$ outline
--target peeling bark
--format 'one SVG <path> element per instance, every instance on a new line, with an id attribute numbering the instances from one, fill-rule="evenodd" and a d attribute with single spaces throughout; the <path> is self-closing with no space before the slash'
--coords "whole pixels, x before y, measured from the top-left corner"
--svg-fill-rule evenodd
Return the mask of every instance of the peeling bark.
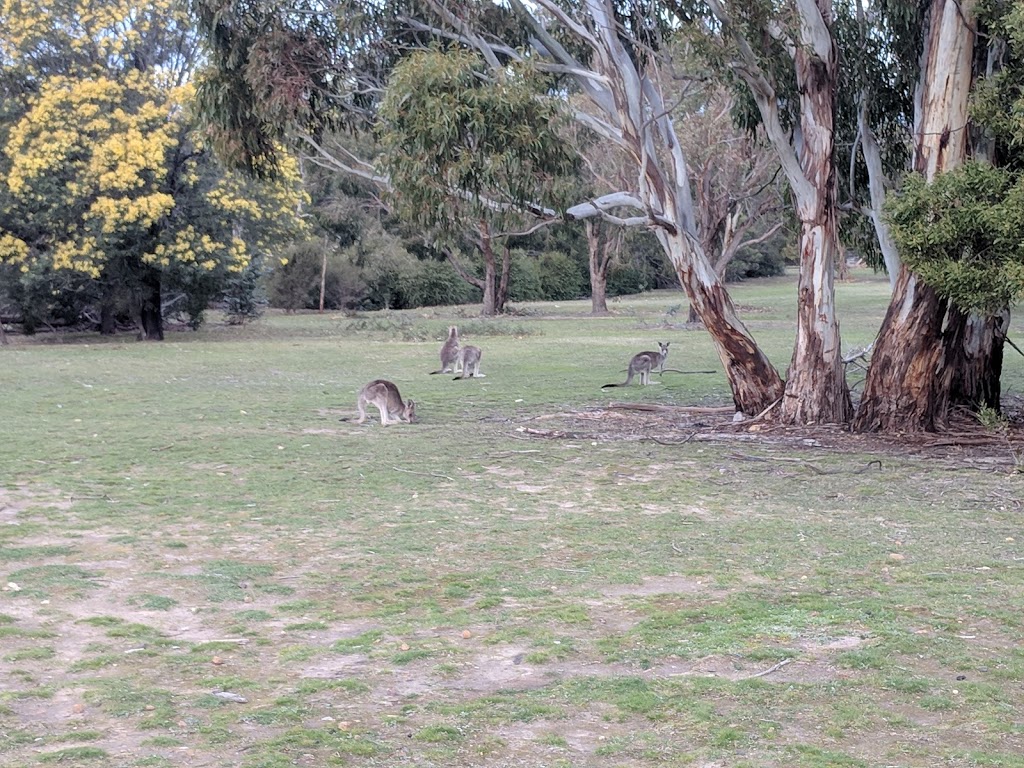
<path id="1" fill-rule="evenodd" d="M 945 413 L 945 403 L 939 401 L 943 389 L 938 384 L 942 359 L 941 330 L 947 303 L 933 290 L 922 283 L 904 267 L 900 271 L 890 304 L 882 325 L 883 331 L 876 340 L 860 406 L 852 424 L 853 429 L 860 432 L 933 431 L 939 426 L 938 416 Z"/>
<path id="2" fill-rule="evenodd" d="M 658 231 L 658 236 L 670 258 L 693 309 L 711 335 L 731 388 L 736 410 L 748 415 L 756 415 L 778 402 L 784 392 L 784 385 L 780 376 L 757 345 L 737 315 L 732 300 L 724 286 L 705 259 L 686 254 L 690 246 L 683 238 Z"/>
<path id="3" fill-rule="evenodd" d="M 880 148 L 867 119 L 868 103 L 866 96 L 862 96 L 858 117 L 861 146 L 869 181 L 870 206 L 862 209 L 872 223 L 890 282 L 890 290 L 894 289 L 898 278 L 901 259 L 887 223 L 881 214 L 887 196 Z"/>
<path id="4" fill-rule="evenodd" d="M 813 45 L 798 46 L 793 55 L 800 95 L 800 165 L 803 178 L 810 182 L 805 191 L 795 193 L 799 220 L 800 275 L 798 284 L 797 335 L 779 419 L 786 423 L 847 423 L 853 412 L 842 360 L 839 326 L 834 303 L 834 288 L 836 261 L 839 251 L 836 221 L 836 177 L 833 159 L 836 72 L 835 49 L 831 37 L 831 3 L 827 0 L 807 1 L 801 7 L 801 23 L 818 22 L 810 31 L 804 28 L 804 36 L 813 35 Z"/>
<path id="5" fill-rule="evenodd" d="M 942 326 L 948 303 L 903 266 L 901 270 L 882 326 L 875 343 L 861 401 L 852 425 L 854 431 L 933 431 L 947 423 L 952 378 L 943 344 Z M 967 116 L 975 33 L 973 29 L 975 0 L 932 0 L 922 61 L 921 81 L 915 96 L 915 169 L 931 181 L 940 173 L 954 169 L 964 162 L 967 149 Z"/>
<path id="6" fill-rule="evenodd" d="M 949 380 L 949 401 L 951 405 L 964 405 L 974 410 L 985 407 L 1000 411 L 1001 375 L 1004 349 L 1010 317 L 1008 311 L 998 315 L 984 317 L 955 309 L 950 311 L 945 337 L 945 370 Z"/>

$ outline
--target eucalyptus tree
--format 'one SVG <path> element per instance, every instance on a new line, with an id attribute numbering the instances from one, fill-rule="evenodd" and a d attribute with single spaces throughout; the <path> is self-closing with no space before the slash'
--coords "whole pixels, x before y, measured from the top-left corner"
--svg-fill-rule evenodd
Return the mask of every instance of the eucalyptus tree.
<path id="1" fill-rule="evenodd" d="M 933 430 L 944 420 L 949 401 L 948 370 L 944 364 L 943 323 L 948 306 L 948 301 L 904 263 L 899 271 L 892 298 L 874 347 L 862 398 L 853 426 L 861 431 Z M 915 100 L 913 169 L 928 183 L 941 174 L 962 166 L 968 151 L 968 112 L 975 44 L 976 0 L 931 0 L 925 22 L 925 35 L 918 91 Z"/>
<path id="2" fill-rule="evenodd" d="M 636 13 L 619 15 L 610 0 L 585 0 L 569 8 L 551 0 L 538 0 L 527 7 L 523 2 L 512 0 L 511 9 L 532 34 L 532 53 L 538 69 L 564 75 L 590 103 L 587 110 L 575 109 L 571 115 L 600 139 L 619 148 L 629 160 L 629 185 L 567 208 L 566 214 L 577 219 L 597 217 L 624 226 L 646 226 L 654 233 L 674 267 L 689 300 L 712 337 L 730 383 L 737 410 L 755 415 L 782 397 L 783 382 L 739 318 L 722 281 L 716 273 L 700 242 L 687 160 L 676 131 L 671 99 L 678 95 L 670 61 L 657 55 L 662 5 L 628 5 Z M 474 29 L 447 2 L 428 0 L 441 23 L 439 30 L 456 36 L 459 41 L 480 51 L 495 65 L 500 65 L 500 55 L 526 56 L 494 43 Z"/>
<path id="3" fill-rule="evenodd" d="M 926 53 L 915 125 L 915 174 L 905 182 L 904 189 L 889 205 L 894 232 L 907 262 L 878 339 L 863 406 L 854 425 L 856 429 L 933 429 L 944 425 L 951 404 L 999 408 L 1001 365 L 1011 306 L 1024 290 L 1024 231 L 1021 227 L 1021 130 L 1019 94 L 1024 77 L 1024 40 L 1019 32 L 1022 13 L 1018 3 L 948 4 L 936 1 L 930 4 Z"/>
<path id="4" fill-rule="evenodd" d="M 875 267 L 883 266 L 894 289 L 900 268 L 900 256 L 884 213 L 886 199 L 909 169 L 912 149 L 911 133 L 922 43 L 922 13 L 918 4 L 895 0 L 877 0 L 869 4 L 862 0 L 838 0 L 834 33 L 846 64 L 840 71 L 836 124 L 838 159 L 840 210 L 845 214 L 841 222 L 844 240 L 857 247 Z"/>
<path id="5" fill-rule="evenodd" d="M 729 265 L 741 250 L 767 241 L 783 228 L 786 216 L 785 183 L 777 157 L 758 126 L 751 129 L 736 124 L 734 117 L 737 107 L 736 98 L 722 82 L 713 82 L 703 86 L 699 107 L 688 111 L 683 115 L 687 129 L 680 139 L 686 151 L 692 175 L 699 221 L 698 229 L 704 249 L 711 259 L 716 273 L 724 280 Z"/>
<path id="6" fill-rule="evenodd" d="M 484 277 L 474 282 L 483 292 L 483 315 L 500 313 L 507 298 L 511 256 L 508 234 L 530 228 L 537 215 L 548 219 L 556 214 L 551 206 L 559 207 L 577 158 L 559 132 L 559 104 L 545 95 L 524 63 L 513 63 L 498 69 L 488 68 L 482 57 L 474 52 L 452 48 L 415 53 L 395 67 L 380 108 L 378 127 L 382 149 L 379 167 L 387 175 L 395 210 L 424 229 L 432 241 L 443 244 L 471 232 L 484 261 Z M 495 249 L 496 241 L 502 241 L 502 264 L 499 277 Z"/>
<path id="7" fill-rule="evenodd" d="M 790 188 L 799 225 L 798 244 L 800 263 L 797 304 L 797 336 L 780 407 L 780 420 L 793 423 L 820 422 L 846 423 L 853 413 L 842 361 L 840 333 L 834 298 L 834 272 L 839 254 L 835 162 L 835 103 L 839 71 L 839 52 L 832 31 L 834 20 L 832 0 L 796 0 L 780 3 L 763 2 L 731 3 L 720 0 L 709 0 L 705 3 L 681 3 L 691 16 L 695 42 L 710 61 L 742 83 L 757 109 L 758 118 L 778 157 Z"/>

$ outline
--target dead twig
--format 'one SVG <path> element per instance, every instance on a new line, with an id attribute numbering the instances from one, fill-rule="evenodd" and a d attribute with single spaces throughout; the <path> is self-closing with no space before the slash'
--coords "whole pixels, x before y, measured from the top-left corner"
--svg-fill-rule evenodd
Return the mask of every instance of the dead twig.
<path id="1" fill-rule="evenodd" d="M 764 677 L 793 662 L 796 659 L 790 658 L 786 658 L 767 669 L 740 679 L 746 680 Z"/>
<path id="2" fill-rule="evenodd" d="M 697 433 L 693 432 L 686 437 L 678 440 L 665 440 L 651 436 L 642 438 L 661 445 L 670 446 L 676 446 L 684 444 L 690 441 L 695 437 Z"/>
<path id="3" fill-rule="evenodd" d="M 445 479 L 451 482 L 455 482 L 452 477 L 442 474 L 430 472 L 420 472 L 396 467 L 392 467 L 393 471 L 403 472 L 416 475 L 435 477 Z"/>
<path id="4" fill-rule="evenodd" d="M 610 410 L 629 410 L 672 413 L 672 412 L 702 414 L 719 414 L 732 413 L 736 410 L 731 406 L 710 407 L 665 405 L 644 403 L 612 402 L 606 408 Z"/>
<path id="5" fill-rule="evenodd" d="M 1008 336 L 1004 338 L 1006 343 L 1007 343 L 1020 354 L 1024 357 L 1024 351 L 1022 351 L 1020 347 L 1018 347 Z"/>
<path id="6" fill-rule="evenodd" d="M 862 474 L 876 465 L 880 471 L 883 467 L 881 460 L 870 460 L 865 466 L 855 470 L 841 469 L 830 470 L 824 469 L 804 459 L 793 457 L 781 457 L 777 456 L 767 457 L 762 457 L 738 453 L 732 453 L 728 457 L 740 460 L 770 463 L 775 462 L 783 462 L 796 464 L 806 468 L 820 475 L 851 474 Z"/>
<path id="7" fill-rule="evenodd" d="M 601 438 L 597 436 L 559 430 L 547 430 L 528 428 L 521 428 L 520 431 L 528 435 L 553 439 L 563 439 L 586 440 L 594 441 Z"/>
<path id="8" fill-rule="evenodd" d="M 770 404 L 755 416 L 748 421 L 751 422 L 758 421 L 764 417 L 782 401 L 781 395 L 780 397 Z"/>

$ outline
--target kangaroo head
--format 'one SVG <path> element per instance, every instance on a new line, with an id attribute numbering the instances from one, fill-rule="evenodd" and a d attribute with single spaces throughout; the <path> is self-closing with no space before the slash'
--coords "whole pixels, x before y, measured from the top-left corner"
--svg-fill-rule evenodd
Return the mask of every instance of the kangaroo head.
<path id="1" fill-rule="evenodd" d="M 415 423 L 417 420 L 415 406 L 415 402 L 410 399 L 405 402 L 403 411 L 401 417 L 402 420 L 410 423 Z"/>
<path id="2" fill-rule="evenodd" d="M 663 342 L 658 342 L 662 355 L 667 355 L 669 347 L 671 342 L 661 343 Z"/>

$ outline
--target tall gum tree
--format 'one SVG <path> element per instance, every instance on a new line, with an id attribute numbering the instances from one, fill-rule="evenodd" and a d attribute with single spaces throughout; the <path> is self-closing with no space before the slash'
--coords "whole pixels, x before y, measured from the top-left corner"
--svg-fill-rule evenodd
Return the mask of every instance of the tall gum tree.
<path id="1" fill-rule="evenodd" d="M 425 236 L 443 246 L 474 232 L 473 243 L 485 262 L 483 279 L 470 275 L 452 258 L 460 275 L 483 290 L 483 315 L 500 313 L 507 299 L 510 263 L 507 232 L 528 227 L 527 216 L 551 211 L 574 168 L 575 156 L 558 131 L 559 119 L 556 101 L 542 97 L 525 63 L 490 69 L 478 54 L 460 49 L 415 52 L 395 67 L 379 111 L 378 129 L 382 150 L 378 165 L 388 176 L 389 197 L 402 217 L 424 228 Z M 497 250 L 502 251 L 499 275 Z"/>
<path id="2" fill-rule="evenodd" d="M 672 264 L 694 310 L 709 331 L 727 376 L 737 411 L 755 415 L 778 401 L 783 392 L 783 381 L 737 315 L 733 302 L 700 243 L 686 158 L 676 132 L 670 100 L 664 90 L 665 80 L 672 81 L 672 72 L 653 53 L 627 34 L 608 0 L 584 0 L 575 16 L 551 0 L 538 0 L 529 8 L 515 0 L 511 6 L 535 35 L 534 51 L 545 59 L 548 69 L 569 75 L 592 103 L 590 112 L 577 111 L 574 116 L 601 139 L 619 146 L 631 163 L 633 187 L 616 191 L 568 208 L 569 217 L 581 219 L 598 216 L 624 226 L 646 226 L 652 230 Z M 571 53 L 548 29 L 549 23 L 586 52 L 586 62 Z M 446 8 L 437 2 L 433 4 L 443 17 Z M 623 209 L 633 215 L 618 215 Z"/>
<path id="3" fill-rule="evenodd" d="M 856 431 L 931 431 L 942 425 L 948 408 L 949 391 L 942 336 L 948 302 L 903 264 L 898 275 L 892 297 L 875 344 L 861 402 L 851 427 Z M 967 157 L 967 123 L 975 40 L 975 0 L 932 0 L 929 10 L 918 92 L 915 96 L 914 150 L 914 170 L 929 182 L 939 174 L 959 167 Z"/>
<path id="4" fill-rule="evenodd" d="M 721 35 L 721 49 L 714 55 L 747 86 L 756 106 L 764 129 L 779 158 L 791 189 L 800 228 L 798 238 L 800 261 L 797 308 L 797 335 L 778 419 L 785 423 L 847 423 L 852 415 L 852 405 L 842 362 L 840 334 L 834 295 L 834 273 L 839 252 L 834 157 L 834 121 L 838 55 L 831 29 L 833 12 L 831 0 L 798 0 L 783 4 L 783 13 L 756 3 L 749 8 L 750 18 L 738 18 L 733 5 L 717 0 L 708 0 L 707 5 L 716 22 L 708 36 Z M 786 57 L 795 79 L 798 109 L 794 126 L 787 126 L 780 112 L 780 93 L 772 60 Z M 782 23 L 783 18 L 793 19 L 791 24 Z"/>

